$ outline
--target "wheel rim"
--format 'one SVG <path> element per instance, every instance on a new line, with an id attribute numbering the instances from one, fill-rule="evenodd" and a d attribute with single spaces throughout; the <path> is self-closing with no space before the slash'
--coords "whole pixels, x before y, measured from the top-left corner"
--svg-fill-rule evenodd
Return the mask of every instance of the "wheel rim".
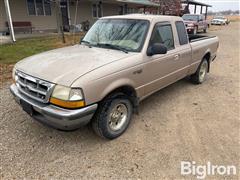
<path id="1" fill-rule="evenodd" d="M 208 66 L 207 62 L 205 61 L 204 61 L 201 66 L 200 69 L 199 74 L 199 78 L 200 82 L 203 82 L 205 80 L 207 72 Z"/>
<path id="2" fill-rule="evenodd" d="M 121 103 L 122 104 L 117 104 L 112 110 L 110 113 L 109 120 L 108 119 L 109 126 L 112 131 L 117 131 L 121 129 L 123 127 L 127 120 L 128 114 L 128 110 L 126 105 Z"/>

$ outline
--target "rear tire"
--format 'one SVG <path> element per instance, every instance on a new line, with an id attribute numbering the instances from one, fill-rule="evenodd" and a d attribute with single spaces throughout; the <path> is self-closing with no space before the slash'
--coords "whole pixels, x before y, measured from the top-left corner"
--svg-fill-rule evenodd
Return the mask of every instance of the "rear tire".
<path id="1" fill-rule="evenodd" d="M 115 94 L 111 95 L 104 100 L 99 105 L 99 107 L 92 121 L 92 126 L 95 133 L 101 137 L 111 140 L 116 138 L 122 135 L 127 129 L 130 123 L 132 117 L 133 111 L 133 106 L 131 102 L 126 95 L 125 95 L 121 93 L 117 93 L 119 94 Z"/>
<path id="2" fill-rule="evenodd" d="M 209 65 L 207 59 L 203 59 L 203 60 L 200 64 L 195 74 L 191 75 L 191 78 L 190 76 L 192 83 L 197 84 L 201 84 L 206 80 L 207 72 L 208 74 Z"/>

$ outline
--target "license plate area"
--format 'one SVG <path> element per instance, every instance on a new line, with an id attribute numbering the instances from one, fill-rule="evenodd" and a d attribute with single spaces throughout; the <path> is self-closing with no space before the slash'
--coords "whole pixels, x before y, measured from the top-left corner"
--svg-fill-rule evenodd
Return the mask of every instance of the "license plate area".
<path id="1" fill-rule="evenodd" d="M 31 105 L 28 103 L 22 100 L 21 99 L 20 103 L 22 107 L 23 110 L 27 113 L 32 116 L 33 114 L 33 109 L 32 105 Z"/>

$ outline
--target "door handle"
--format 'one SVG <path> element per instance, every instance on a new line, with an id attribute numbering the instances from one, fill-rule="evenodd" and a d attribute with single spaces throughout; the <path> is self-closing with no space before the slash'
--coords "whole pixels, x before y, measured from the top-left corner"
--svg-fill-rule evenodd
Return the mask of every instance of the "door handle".
<path id="1" fill-rule="evenodd" d="M 174 56 L 174 60 L 179 60 L 180 59 L 180 55 L 178 54 Z"/>
<path id="2" fill-rule="evenodd" d="M 140 74 L 144 71 L 141 69 L 137 70 L 132 73 L 135 75 L 137 74 Z"/>

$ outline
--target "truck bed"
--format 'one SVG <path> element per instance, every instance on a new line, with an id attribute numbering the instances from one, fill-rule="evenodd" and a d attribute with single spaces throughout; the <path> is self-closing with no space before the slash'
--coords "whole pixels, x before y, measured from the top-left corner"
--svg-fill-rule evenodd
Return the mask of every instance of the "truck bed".
<path id="1" fill-rule="evenodd" d="M 217 36 L 213 36 L 199 35 L 188 35 L 190 44 L 192 42 L 194 42 L 204 40 L 212 38 L 215 38 Z"/>
<path id="2" fill-rule="evenodd" d="M 197 69 L 204 55 L 209 55 L 211 61 L 216 57 L 217 51 L 219 45 L 219 41 L 217 37 L 215 36 L 194 35 L 190 35 L 189 38 L 190 43 L 192 50 L 192 62 L 190 71 L 191 73 L 189 74 L 196 72 Z"/>

